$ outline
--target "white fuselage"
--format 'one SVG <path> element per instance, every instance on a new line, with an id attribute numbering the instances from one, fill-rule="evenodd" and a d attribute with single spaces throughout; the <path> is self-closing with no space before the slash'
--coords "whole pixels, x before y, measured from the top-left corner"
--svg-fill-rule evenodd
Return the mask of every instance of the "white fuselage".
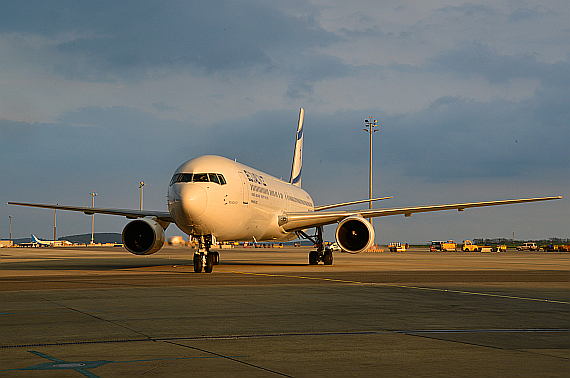
<path id="1" fill-rule="evenodd" d="M 279 216 L 285 212 L 312 212 L 314 207 L 313 201 L 309 194 L 300 188 L 252 168 L 223 157 L 207 155 L 187 161 L 177 168 L 168 189 L 168 207 L 172 218 L 180 229 L 190 235 L 213 235 L 218 241 L 285 240 L 296 238 L 294 233 L 286 232 L 279 224 Z M 203 174 L 209 174 L 207 180 Z"/>

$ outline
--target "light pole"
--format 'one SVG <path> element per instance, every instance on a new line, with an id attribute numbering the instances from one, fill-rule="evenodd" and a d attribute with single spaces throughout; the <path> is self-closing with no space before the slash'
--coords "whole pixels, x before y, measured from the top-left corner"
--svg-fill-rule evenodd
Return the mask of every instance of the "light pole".
<path id="1" fill-rule="evenodd" d="M 94 244 L 94 212 L 92 215 L 92 226 L 91 239 L 91 243 L 89 244 Z M 92 207 L 94 207 L 94 200 L 96 195 L 97 197 L 97 193 L 95 192 L 90 193 L 92 196 Z"/>
<path id="2" fill-rule="evenodd" d="M 9 239 L 10 245 L 12 244 L 11 229 L 11 223 L 12 215 L 9 215 Z"/>
<path id="3" fill-rule="evenodd" d="M 373 184 L 372 160 L 373 159 L 372 138 L 374 132 L 379 131 L 376 128 L 377 124 L 377 120 L 373 120 L 370 116 L 369 119 L 364 120 L 365 124 L 365 128 L 363 130 L 369 133 L 369 192 L 369 199 L 372 200 Z M 369 208 L 372 209 L 372 201 L 369 201 Z M 372 223 L 372 218 L 368 218 L 369 222 Z"/>
<path id="4" fill-rule="evenodd" d="M 57 220 L 57 209 L 54 209 L 54 239 L 53 237 L 54 242 L 57 240 L 56 236 Z M 57 204 L 58 203 L 54 204 L 57 205 Z"/>
<path id="5" fill-rule="evenodd" d="M 143 188 L 146 184 L 145 182 L 141 181 L 139 185 L 140 191 L 140 209 L 142 212 L 143 208 Z"/>

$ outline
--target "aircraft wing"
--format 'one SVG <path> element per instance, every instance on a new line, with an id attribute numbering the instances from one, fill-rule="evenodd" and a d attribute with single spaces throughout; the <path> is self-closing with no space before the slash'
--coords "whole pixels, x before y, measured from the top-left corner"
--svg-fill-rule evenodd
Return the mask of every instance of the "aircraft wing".
<path id="1" fill-rule="evenodd" d="M 396 215 L 401 215 L 410 216 L 415 213 L 429 212 L 447 210 L 454 210 L 463 211 L 468 208 L 482 207 L 531 202 L 554 200 L 563 198 L 560 195 L 553 197 L 548 197 L 521 199 L 517 199 L 493 201 L 451 204 L 420 206 L 395 208 L 375 209 L 368 209 L 349 211 L 332 211 L 306 212 L 286 212 L 280 218 L 279 223 L 286 231 L 290 232 L 339 222 L 345 218 L 354 215 L 358 215 L 367 218 Z"/>
<path id="2" fill-rule="evenodd" d="M 361 200 L 342 203 L 332 204 L 319 206 L 315 206 L 313 210 L 316 211 L 320 211 L 327 210 L 333 208 L 346 206 L 363 203 L 377 201 L 381 200 L 392 199 L 393 197 L 389 196 L 391 197 L 385 197 L 370 199 Z"/>
<path id="3" fill-rule="evenodd" d="M 130 219 L 149 217 L 153 217 L 163 222 L 172 223 L 174 222 L 169 212 L 141 210 L 120 209 L 110 208 L 104 208 L 80 206 L 50 205 L 46 204 L 25 203 L 16 202 L 8 202 L 9 205 L 13 205 L 33 207 L 52 209 L 73 211 L 82 212 L 88 215 L 97 214 L 102 214 L 124 216 Z"/>

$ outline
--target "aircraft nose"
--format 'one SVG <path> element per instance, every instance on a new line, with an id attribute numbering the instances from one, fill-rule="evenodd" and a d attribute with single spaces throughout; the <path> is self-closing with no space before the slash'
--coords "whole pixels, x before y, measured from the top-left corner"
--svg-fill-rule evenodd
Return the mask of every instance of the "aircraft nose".
<path id="1" fill-rule="evenodd" d="M 200 216 L 204 212 L 206 208 L 207 202 L 207 194 L 205 190 L 200 186 L 195 184 L 187 184 L 182 186 L 180 193 L 180 199 L 184 213 L 193 218 Z"/>
<path id="2" fill-rule="evenodd" d="M 182 216 L 185 218 L 195 218 L 201 215 L 205 211 L 207 203 L 207 193 L 201 186 L 191 183 L 186 184 L 175 184 L 176 188 L 173 188 L 171 198 L 171 212 L 176 213 L 176 216 Z"/>

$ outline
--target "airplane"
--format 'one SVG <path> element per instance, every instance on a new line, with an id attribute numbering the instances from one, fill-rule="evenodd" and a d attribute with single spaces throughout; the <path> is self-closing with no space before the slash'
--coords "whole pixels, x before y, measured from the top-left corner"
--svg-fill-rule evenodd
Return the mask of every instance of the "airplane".
<path id="1" fill-rule="evenodd" d="M 193 259 L 194 271 L 211 273 L 214 265 L 219 265 L 219 252 L 210 250 L 215 241 L 287 241 L 299 238 L 308 239 L 316 245 L 316 250 L 309 252 L 309 265 L 315 265 L 322 261 L 326 266 L 333 263 L 332 251 L 324 249 L 323 226 L 337 223 L 335 238 L 343 253 L 359 253 L 368 250 L 374 242 L 375 234 L 373 226 L 366 218 L 397 215 L 410 216 L 415 213 L 449 210 L 463 211 L 468 208 L 481 207 L 561 199 L 561 196 L 436 205 L 358 210 L 336 210 L 340 207 L 383 200 L 391 197 L 369 199 L 319 206 L 315 206 L 312 198 L 301 186 L 304 108 L 300 108 L 291 174 L 288 182 L 222 156 L 205 155 L 186 161 L 175 170 L 167 189 L 168 211 L 156 211 L 40 204 L 19 202 L 7 202 L 14 205 L 83 212 L 88 215 L 103 214 L 122 216 L 133 220 L 124 227 L 122 234 L 123 244 L 128 251 L 137 255 L 150 255 L 161 249 L 165 240 L 164 230 L 172 223 L 199 242 Z M 314 227 L 315 235 L 309 235 L 305 232 Z"/>
<path id="2" fill-rule="evenodd" d="M 50 240 L 42 240 L 37 237 L 33 234 L 31 234 L 31 242 L 27 243 L 21 243 L 21 246 L 26 247 L 41 247 L 62 246 L 71 245 L 73 244 L 68 241 L 64 240 L 56 240 L 58 241 Z"/>

